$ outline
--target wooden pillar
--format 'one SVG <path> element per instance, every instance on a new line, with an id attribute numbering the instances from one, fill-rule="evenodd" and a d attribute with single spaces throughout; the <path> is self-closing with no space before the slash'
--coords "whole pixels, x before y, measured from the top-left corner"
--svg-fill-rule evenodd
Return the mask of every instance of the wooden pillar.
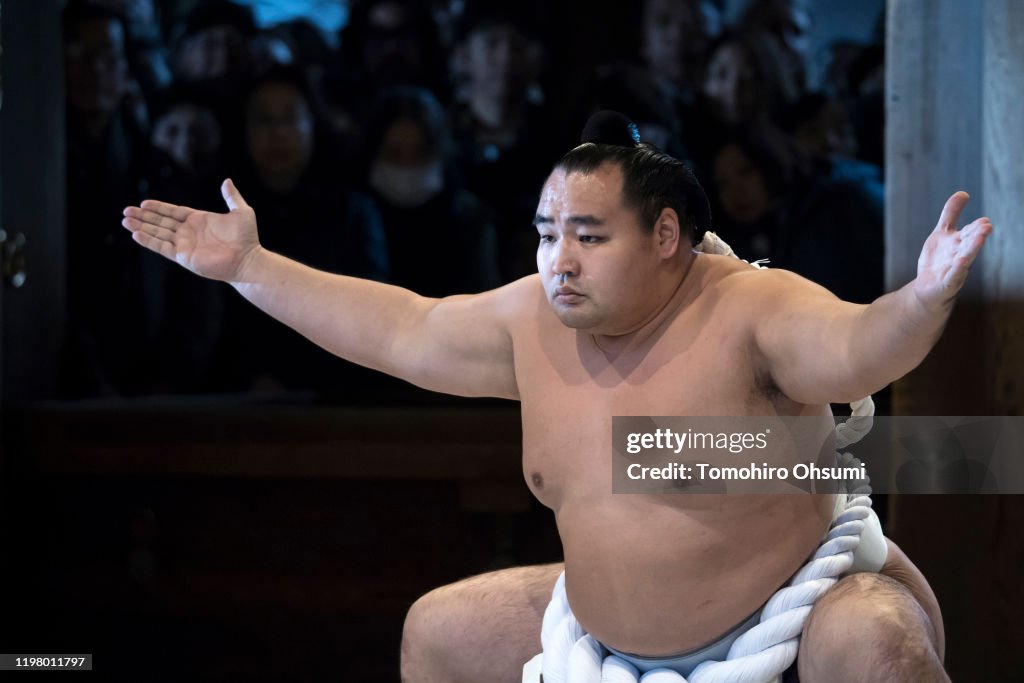
<path id="1" fill-rule="evenodd" d="M 1024 297 L 1024 170 L 1021 163 L 1024 152 L 1024 121 L 1019 114 L 1024 104 L 1024 34 L 1024 6 L 1016 0 L 987 0 L 984 42 L 986 46 L 984 64 L 983 175 L 985 192 L 989 199 L 987 210 L 997 229 L 995 249 L 985 252 L 982 263 L 988 314 L 987 375 L 993 415 L 1024 415 L 1024 315 L 1021 307 Z"/>
<path id="2" fill-rule="evenodd" d="M 934 225 L 943 202 L 957 188 L 973 195 L 964 219 L 989 215 L 997 230 L 977 263 L 939 345 L 922 366 L 895 385 L 894 414 L 928 415 L 1022 415 L 1024 409 L 1024 233 L 1020 203 L 1024 193 L 1024 174 L 1020 162 L 1024 131 L 1019 115 L 1024 98 L 1019 85 L 1024 79 L 1024 6 L 1014 0 L 986 0 L 980 4 L 953 0 L 892 0 L 889 5 L 887 47 L 887 277 L 890 290 L 913 278 L 922 242 Z M 1020 567 L 1024 559 L 1024 501 L 1021 496 L 930 496 L 893 496 L 888 533 L 923 571 L 940 599 L 947 633 L 946 665 L 953 680 L 1011 680 L 1020 674 L 1015 661 L 1024 632 L 1019 616 L 1024 610 Z"/>
<path id="3" fill-rule="evenodd" d="M 985 373 L 987 381 L 992 415 L 1024 415 L 1024 207 L 1024 169 L 1020 160 L 1024 149 L 1024 122 L 1019 115 L 1024 102 L 1024 5 L 1017 0 L 985 0 L 984 67 L 983 174 L 989 214 L 998 232 L 992 249 L 985 252 L 982 271 L 987 315 Z M 1002 658 L 994 668 L 995 680 L 1008 680 L 1020 675 L 1019 663 L 1011 664 L 1010 659 L 1019 656 L 1019 647 L 1024 641 L 1024 582 L 1020 568 L 1024 559 L 1024 496 L 999 496 L 991 520 L 994 528 L 991 562 L 982 579 L 987 578 L 992 599 L 988 624 L 1004 634 L 1001 639 L 1006 651 L 1015 654 Z"/>
<path id="4" fill-rule="evenodd" d="M 886 178 L 886 270 L 887 290 L 899 288 L 915 277 L 917 260 L 926 237 L 934 227 L 945 200 L 956 190 L 967 190 L 972 198 L 965 216 L 981 215 L 985 205 L 982 177 L 982 81 L 983 51 L 981 43 L 983 13 L 981 4 L 951 0 L 895 0 L 890 3 L 887 27 Z M 893 388 L 893 413 L 907 415 L 986 414 L 990 411 L 978 408 L 986 387 L 977 370 L 961 362 L 965 348 L 973 348 L 977 359 L 984 349 L 976 333 L 983 316 L 977 304 L 981 278 L 974 272 L 940 343 L 921 367 Z"/>

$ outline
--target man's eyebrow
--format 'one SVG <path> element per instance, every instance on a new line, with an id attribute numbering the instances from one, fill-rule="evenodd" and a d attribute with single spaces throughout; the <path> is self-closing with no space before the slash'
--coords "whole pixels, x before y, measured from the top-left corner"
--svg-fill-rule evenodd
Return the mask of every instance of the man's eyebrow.
<path id="1" fill-rule="evenodd" d="M 568 217 L 567 222 L 576 225 L 582 225 L 597 226 L 605 224 L 603 220 L 593 215 L 573 215 Z M 533 220 L 533 225 L 545 224 L 554 222 L 553 218 L 549 216 L 545 216 L 537 214 Z"/>

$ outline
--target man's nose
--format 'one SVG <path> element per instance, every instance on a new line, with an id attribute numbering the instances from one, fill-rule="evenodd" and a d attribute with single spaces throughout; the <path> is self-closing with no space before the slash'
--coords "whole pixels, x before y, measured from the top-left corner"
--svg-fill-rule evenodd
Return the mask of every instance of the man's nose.
<path id="1" fill-rule="evenodd" d="M 563 238 L 557 241 L 555 257 L 553 261 L 553 270 L 556 275 L 564 273 L 571 276 L 579 274 L 579 262 L 577 252 L 577 244 L 572 240 Z"/>

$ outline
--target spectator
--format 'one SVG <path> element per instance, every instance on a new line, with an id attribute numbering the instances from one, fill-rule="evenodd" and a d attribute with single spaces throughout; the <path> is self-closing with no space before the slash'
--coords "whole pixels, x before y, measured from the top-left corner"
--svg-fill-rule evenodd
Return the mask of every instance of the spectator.
<path id="1" fill-rule="evenodd" d="M 385 88 L 397 85 L 414 85 L 427 88 L 440 98 L 446 99 L 445 57 L 441 45 L 439 32 L 427 5 L 417 0 L 356 0 L 352 3 L 348 25 L 341 32 L 342 73 L 334 85 L 348 99 L 342 103 L 361 120 L 369 103 Z"/>
<path id="2" fill-rule="evenodd" d="M 170 85 L 172 78 L 169 56 L 160 25 L 158 8 L 155 0 L 91 0 L 96 4 L 106 7 L 124 18 L 126 32 L 127 52 L 129 63 L 148 102 L 154 100 L 162 90 Z"/>
<path id="3" fill-rule="evenodd" d="M 359 133 L 357 123 L 350 109 L 351 96 L 338 80 L 339 58 L 336 50 L 329 44 L 322 30 L 309 19 L 297 18 L 276 26 L 274 32 L 285 38 L 291 47 L 295 65 L 302 70 L 316 97 L 326 125 L 333 136 L 350 148 L 355 146 Z"/>
<path id="4" fill-rule="evenodd" d="M 715 10 L 710 3 L 697 0 L 646 0 L 643 4 L 641 42 L 641 54 L 644 62 L 662 87 L 679 99 L 683 105 L 692 106 L 698 89 L 703 77 L 704 60 L 711 37 L 708 21 L 709 14 Z"/>
<path id="5" fill-rule="evenodd" d="M 320 28 L 307 18 L 297 18 L 277 25 L 276 31 L 287 37 L 289 43 L 292 47 L 296 63 L 305 71 L 306 79 L 318 93 L 322 93 L 325 74 L 330 63 L 335 60 L 334 52 L 329 44 Z"/>
<path id="6" fill-rule="evenodd" d="M 250 78 L 252 67 L 248 41 L 256 32 L 255 21 L 251 10 L 228 0 L 201 0 L 186 17 L 182 34 L 175 44 L 174 61 L 176 79 L 206 92 L 220 111 L 228 111 L 237 100 L 240 88 Z"/>
<path id="7" fill-rule="evenodd" d="M 150 259 L 134 246 L 119 226 L 123 206 L 139 202 L 142 167 L 147 147 L 147 132 L 128 96 L 132 84 L 128 67 L 125 26 L 122 16 L 98 5 L 75 1 L 66 6 L 63 17 L 66 72 L 67 127 L 68 281 L 75 284 L 68 290 L 68 324 L 61 378 L 66 393 L 77 396 L 132 394 L 150 389 L 152 364 L 147 351 L 159 326 L 159 305 L 154 291 L 159 288 L 159 259 Z"/>
<path id="8" fill-rule="evenodd" d="M 825 287 L 844 300 L 867 304 L 883 293 L 883 225 L 882 206 L 857 183 L 813 175 L 780 137 L 764 134 L 760 137 L 746 133 L 732 137 L 714 156 L 714 195 L 719 212 L 716 227 L 741 258 L 750 260 L 767 256 L 773 266 L 791 270 Z"/>
<path id="9" fill-rule="evenodd" d="M 290 35 L 286 31 L 276 29 L 258 31 L 248 39 L 248 48 L 252 74 L 257 77 L 278 66 L 287 66 L 297 63 L 296 49 L 292 43 Z"/>
<path id="10" fill-rule="evenodd" d="M 840 101 L 820 93 L 808 93 L 787 110 L 783 119 L 783 127 L 786 132 L 792 134 L 797 145 L 806 156 L 816 158 L 831 158 L 835 157 L 852 158 L 856 153 L 856 139 L 850 119 L 845 107 Z"/>
<path id="11" fill-rule="evenodd" d="M 792 135 L 798 150 L 814 165 L 815 173 L 833 180 L 856 183 L 880 205 L 884 200 L 884 189 L 882 185 L 880 168 L 872 164 L 856 159 L 857 142 L 849 116 L 842 102 L 819 93 L 812 93 L 805 96 L 788 111 L 784 119 L 785 130 Z"/>
<path id="12" fill-rule="evenodd" d="M 500 266 L 503 280 L 507 281 L 535 272 L 536 234 L 529 228 L 536 205 L 540 187 L 563 146 L 554 133 L 553 116 L 545 104 L 537 82 L 542 64 L 539 17 L 527 5 L 481 1 L 467 4 L 458 31 L 458 63 L 465 79 L 465 90 L 452 113 L 460 170 L 467 183 L 467 188 L 491 207 L 497 216 Z"/>
<path id="13" fill-rule="evenodd" d="M 301 70 L 295 67 L 277 67 L 253 82 L 242 100 L 245 159 L 237 183 L 260 217 L 260 240 L 265 247 L 322 270 L 382 280 L 388 275 L 386 246 L 378 212 L 368 197 L 348 189 L 341 170 L 347 161 L 339 158 L 319 115 L 313 93 Z M 231 370 L 229 384 L 327 391 L 339 383 L 343 365 L 323 350 L 308 348 L 298 335 L 261 315 L 242 301 L 232 298 L 229 313 L 232 319 L 232 335 L 226 342 Z M 254 348 L 253 339 L 260 339 L 259 349 Z"/>
<path id="14" fill-rule="evenodd" d="M 709 48 L 708 61 L 698 106 L 684 127 L 684 144 L 694 160 L 704 169 L 709 169 L 710 155 L 719 149 L 726 138 L 739 129 L 765 129 L 774 124 L 784 101 L 782 79 L 775 61 L 763 58 L 764 43 L 747 34 L 728 31 L 720 35 Z"/>
<path id="15" fill-rule="evenodd" d="M 778 240 L 777 212 L 791 188 L 795 186 L 793 156 L 785 154 L 779 143 L 774 146 L 762 138 L 745 131 L 728 138 L 712 157 L 710 167 L 712 181 L 710 185 L 715 229 L 733 248 L 741 258 L 752 261 L 771 257 Z"/>
<path id="16" fill-rule="evenodd" d="M 850 105 L 850 110 L 858 142 L 858 158 L 884 168 L 884 153 L 885 147 L 884 134 L 885 66 L 884 49 L 880 44 L 866 47 L 850 68 L 849 80 L 853 95 Z"/>
<path id="17" fill-rule="evenodd" d="M 809 0 L 754 0 L 749 2 L 739 22 L 740 28 L 758 42 L 763 42 L 762 56 L 775 62 L 774 68 L 783 75 L 785 88 L 784 94 L 787 105 L 799 97 L 807 87 L 807 68 L 812 18 Z"/>
<path id="18" fill-rule="evenodd" d="M 152 145 L 172 167 L 172 172 L 160 172 L 161 177 L 181 177 L 181 181 L 171 181 L 169 189 L 186 184 L 197 187 L 209 186 L 211 180 L 221 179 L 224 169 L 222 128 L 213 110 L 198 93 L 192 93 L 180 86 L 165 93 L 155 116 L 152 131 Z M 208 209 L 207 202 L 200 201 L 200 208 Z M 180 203 L 175 199 L 170 199 L 174 203 Z"/>
<path id="19" fill-rule="evenodd" d="M 367 133 L 367 176 L 372 194 L 381 210 L 388 245 L 392 282 L 427 296 L 442 296 L 483 291 L 499 284 L 493 217 L 477 199 L 460 187 L 453 165 L 452 143 L 443 108 L 427 90 L 409 87 L 401 87 L 385 92 L 376 104 Z"/>
<path id="20" fill-rule="evenodd" d="M 223 203 L 217 189 L 225 174 L 224 146 L 221 127 L 212 109 L 202 96 L 181 86 L 166 91 L 155 114 L 152 132 L 152 151 L 146 174 L 147 194 L 172 203 L 213 211 L 223 211 Z M 215 354 L 222 334 L 225 309 L 225 291 L 219 283 L 190 277 L 180 269 L 161 262 L 167 270 L 162 279 L 162 316 L 157 348 L 152 350 L 163 360 L 159 364 L 154 391 L 193 393 L 215 389 Z"/>

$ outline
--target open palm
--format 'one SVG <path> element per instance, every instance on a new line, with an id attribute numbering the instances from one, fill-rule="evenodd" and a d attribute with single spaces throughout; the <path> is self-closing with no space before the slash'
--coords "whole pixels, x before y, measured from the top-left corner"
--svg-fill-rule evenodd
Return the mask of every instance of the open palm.
<path id="1" fill-rule="evenodd" d="M 133 239 L 143 246 L 174 261 L 195 273 L 208 278 L 230 282 L 238 280 L 245 265 L 259 247 L 255 214 L 229 179 L 220 188 L 230 212 L 224 214 L 206 212 L 153 200 L 143 201 L 139 207 L 127 207 L 124 212 L 123 226 L 132 232 Z"/>
<path id="2" fill-rule="evenodd" d="M 992 231 L 992 225 L 988 218 L 979 218 L 960 230 L 956 230 L 961 212 L 970 199 L 967 193 L 960 191 L 951 196 L 946 202 L 936 227 L 926 240 L 919 259 L 917 277 L 914 283 L 914 290 L 919 300 L 929 309 L 937 309 L 948 305 L 963 286 L 971 266 L 987 237 Z"/>

